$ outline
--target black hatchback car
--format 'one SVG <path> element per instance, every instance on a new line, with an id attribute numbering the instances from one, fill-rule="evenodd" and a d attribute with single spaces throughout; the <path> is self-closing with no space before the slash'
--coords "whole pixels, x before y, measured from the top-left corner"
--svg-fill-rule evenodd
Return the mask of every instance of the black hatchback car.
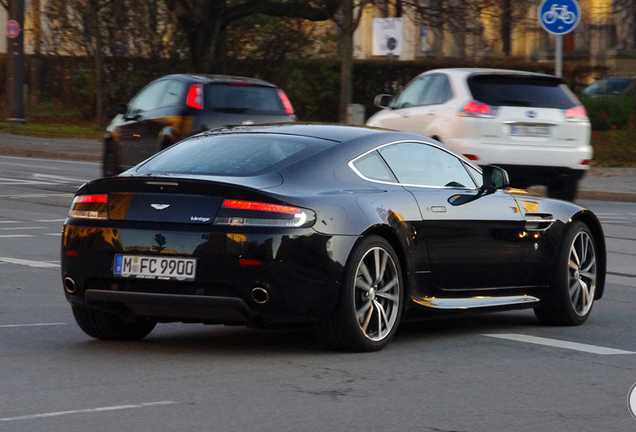
<path id="1" fill-rule="evenodd" d="M 118 106 L 118 114 L 108 126 L 104 144 L 102 171 L 104 176 L 113 176 L 133 166 L 159 151 L 193 134 L 212 129 L 242 125 L 291 122 L 296 120 L 292 106 L 284 91 L 269 82 L 250 78 L 230 76 L 174 74 L 157 79 L 146 86 L 127 104 Z"/>

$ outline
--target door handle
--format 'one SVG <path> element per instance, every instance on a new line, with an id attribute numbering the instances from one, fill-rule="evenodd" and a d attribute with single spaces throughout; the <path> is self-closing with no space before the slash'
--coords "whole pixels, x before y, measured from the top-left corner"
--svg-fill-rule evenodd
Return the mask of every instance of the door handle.
<path id="1" fill-rule="evenodd" d="M 447 212 L 447 208 L 444 206 L 431 206 L 430 208 L 432 212 L 439 213 L 443 213 Z"/>

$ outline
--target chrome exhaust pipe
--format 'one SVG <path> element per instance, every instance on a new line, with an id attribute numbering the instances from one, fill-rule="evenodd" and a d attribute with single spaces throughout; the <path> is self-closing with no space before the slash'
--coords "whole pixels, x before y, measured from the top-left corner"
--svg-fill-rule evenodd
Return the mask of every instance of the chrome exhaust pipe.
<path id="1" fill-rule="evenodd" d="M 64 279 L 64 286 L 66 291 L 70 294 L 76 293 L 75 292 L 77 287 L 75 282 L 72 278 L 68 277 L 67 277 L 65 278 Z"/>
<path id="2" fill-rule="evenodd" d="M 267 303 L 270 299 L 270 295 L 268 291 L 264 288 L 260 287 L 256 287 L 252 289 L 251 294 L 252 300 L 258 304 L 263 304 Z"/>

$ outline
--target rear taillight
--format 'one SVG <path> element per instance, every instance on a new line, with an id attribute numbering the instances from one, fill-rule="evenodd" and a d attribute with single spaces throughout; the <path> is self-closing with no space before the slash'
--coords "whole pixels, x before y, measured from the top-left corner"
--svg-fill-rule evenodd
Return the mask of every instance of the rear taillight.
<path id="1" fill-rule="evenodd" d="M 287 96 L 282 89 L 277 89 L 277 92 L 280 99 L 283 104 L 285 109 L 285 113 L 289 115 L 294 115 L 294 110 Z"/>
<path id="2" fill-rule="evenodd" d="M 475 161 L 479 160 L 479 157 L 477 155 L 469 154 L 464 154 L 462 155 L 468 159 L 468 160 Z"/>
<path id="3" fill-rule="evenodd" d="M 203 86 L 199 84 L 195 85 L 192 85 L 189 89 L 187 97 L 187 106 L 198 109 L 203 109 L 204 100 L 203 95 Z"/>
<path id="4" fill-rule="evenodd" d="M 306 227 L 311 226 L 315 222 L 316 216 L 313 211 L 292 206 L 250 201 L 225 199 L 214 221 L 214 225 L 247 226 L 295 227 Z"/>
<path id="5" fill-rule="evenodd" d="M 569 119 L 578 119 L 587 118 L 587 114 L 586 109 L 582 106 L 579 105 L 568 109 L 566 111 L 566 117 Z"/>
<path id="6" fill-rule="evenodd" d="M 69 213 L 69 217 L 74 218 L 101 219 L 103 220 L 108 219 L 108 196 L 105 194 L 96 194 L 94 195 L 79 195 L 74 198 Z"/>
<path id="7" fill-rule="evenodd" d="M 497 112 L 497 107 L 486 104 L 476 101 L 468 101 L 458 113 L 459 116 L 473 117 L 488 118 L 494 118 Z"/>

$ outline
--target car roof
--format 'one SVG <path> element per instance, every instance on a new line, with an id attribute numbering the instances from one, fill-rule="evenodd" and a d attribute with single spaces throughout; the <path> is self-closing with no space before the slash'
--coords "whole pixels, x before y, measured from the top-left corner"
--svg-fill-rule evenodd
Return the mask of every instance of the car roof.
<path id="1" fill-rule="evenodd" d="M 172 74 L 159 78 L 162 79 L 176 79 L 194 82 L 202 84 L 225 83 L 240 83 L 271 87 L 277 87 L 277 86 L 269 82 L 260 79 L 238 76 L 204 74 Z"/>
<path id="2" fill-rule="evenodd" d="M 466 76 L 469 75 L 479 75 L 483 74 L 494 75 L 498 74 L 507 75 L 521 75 L 525 76 L 548 77 L 557 78 L 553 75 L 534 72 L 507 69 L 487 68 L 445 68 L 439 69 L 430 70 L 424 73 L 443 73 Z"/>
<path id="3" fill-rule="evenodd" d="M 268 133 L 310 137 L 322 139 L 340 143 L 371 136 L 378 135 L 386 130 L 364 126 L 345 125 L 333 124 L 299 123 L 282 123 L 278 124 L 253 126 L 240 126 L 232 128 L 220 129 L 202 133 L 205 135 L 228 134 L 245 133 Z M 407 135 L 405 133 L 399 132 L 399 134 Z"/>

